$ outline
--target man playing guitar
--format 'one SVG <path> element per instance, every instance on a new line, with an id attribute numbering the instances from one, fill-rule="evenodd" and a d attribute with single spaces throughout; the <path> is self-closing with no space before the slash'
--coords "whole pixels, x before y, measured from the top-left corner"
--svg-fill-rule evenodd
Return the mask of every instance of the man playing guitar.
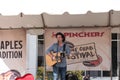
<path id="1" fill-rule="evenodd" d="M 67 68 L 66 57 L 65 56 L 70 54 L 70 49 L 68 45 L 66 44 L 65 43 L 65 36 L 60 32 L 56 33 L 56 35 L 57 43 L 55 43 L 50 47 L 48 49 L 46 53 L 50 56 L 52 60 L 55 60 L 58 56 L 57 57 L 51 54 L 51 51 L 56 53 L 53 54 L 58 54 L 60 51 L 61 55 L 61 58 L 60 56 L 61 61 L 59 62 L 58 60 L 57 63 L 53 65 L 53 75 L 54 79 L 52 80 L 58 80 L 58 76 L 60 75 L 61 80 L 66 80 L 66 74 Z"/>

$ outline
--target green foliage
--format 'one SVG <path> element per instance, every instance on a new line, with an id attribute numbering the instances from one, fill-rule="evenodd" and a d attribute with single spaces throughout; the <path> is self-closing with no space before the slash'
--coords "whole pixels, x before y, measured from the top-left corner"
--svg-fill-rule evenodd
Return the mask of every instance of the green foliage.
<path id="1" fill-rule="evenodd" d="M 43 79 L 43 77 L 44 67 L 38 67 L 37 74 L 37 80 L 38 78 Z"/>
<path id="2" fill-rule="evenodd" d="M 43 80 L 44 67 L 38 67 L 37 73 L 37 77 L 35 78 Z M 78 79 L 81 80 L 82 80 L 83 76 L 82 77 L 83 71 L 77 70 L 79 71 L 67 71 L 67 73 L 71 73 L 77 75 Z M 52 77 L 52 72 L 50 71 L 51 72 L 48 71 L 46 72 L 47 74 L 46 78 L 49 80 L 52 80 L 53 76 Z"/>
<path id="3" fill-rule="evenodd" d="M 47 76 L 47 80 L 53 80 L 53 75 L 52 71 L 48 71 L 46 72 Z"/>
<path id="4" fill-rule="evenodd" d="M 77 75 L 78 79 L 81 80 L 82 80 L 83 76 L 82 77 L 83 71 L 77 70 L 79 71 L 69 71 L 66 73 L 72 73 L 76 75 Z"/>

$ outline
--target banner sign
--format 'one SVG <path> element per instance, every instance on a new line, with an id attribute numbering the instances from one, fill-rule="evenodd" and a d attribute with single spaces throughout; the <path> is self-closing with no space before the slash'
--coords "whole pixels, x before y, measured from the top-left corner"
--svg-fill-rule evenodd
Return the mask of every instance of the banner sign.
<path id="1" fill-rule="evenodd" d="M 98 59 L 97 58 L 97 56 L 95 47 L 95 43 L 87 43 L 89 44 L 79 45 L 74 46 L 74 49 L 72 50 L 71 51 L 72 56 L 68 56 L 67 58 L 68 62 L 67 60 L 68 63 L 66 64 L 72 64 L 79 63 L 85 61 L 89 61 Z"/>
<path id="2" fill-rule="evenodd" d="M 68 29 L 46 29 L 45 32 L 45 50 L 47 50 L 52 44 L 57 42 L 56 39 L 55 35 L 57 32 L 61 32 L 65 35 L 66 39 L 66 44 L 68 44 L 70 48 L 72 56 L 66 56 L 67 62 L 67 69 L 70 70 L 110 70 L 111 60 L 111 29 L 109 28 L 70 28 Z M 47 70 L 51 70 L 52 68 L 48 66 L 46 68 Z"/>
<path id="3" fill-rule="evenodd" d="M 26 31 L 23 29 L 16 29 L 14 30 L 0 30 L 0 66 L 1 64 L 0 69 L 0 80 L 4 80 L 1 78 L 5 78 L 5 80 L 14 80 L 14 78 L 15 77 L 20 77 L 20 76 L 25 74 L 26 66 Z M 15 76 L 13 77 L 11 76 Z"/>

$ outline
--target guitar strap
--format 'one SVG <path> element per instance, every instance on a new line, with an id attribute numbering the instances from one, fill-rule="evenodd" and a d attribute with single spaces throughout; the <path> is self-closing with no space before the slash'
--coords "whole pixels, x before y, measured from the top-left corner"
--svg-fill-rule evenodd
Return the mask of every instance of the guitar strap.
<path id="1" fill-rule="evenodd" d="M 63 52 L 64 54 L 62 55 L 66 56 L 65 55 L 66 51 L 65 53 L 66 49 L 65 51 L 66 45 L 65 43 L 63 46 Z M 59 60 L 58 53 L 59 51 L 58 50 L 59 44 L 57 47 L 57 57 L 56 55 L 57 59 L 57 64 L 58 62 L 58 58 Z"/>
<path id="2" fill-rule="evenodd" d="M 57 43 L 57 53 L 56 58 L 58 64 L 58 51 L 59 45 Z"/>
<path id="3" fill-rule="evenodd" d="M 63 46 L 63 53 L 65 53 L 66 49 L 65 51 L 66 45 L 65 43 Z"/>
<path id="4" fill-rule="evenodd" d="M 63 52 L 61 54 L 61 58 L 64 58 L 66 54 L 65 55 L 66 52 L 65 47 L 66 49 L 66 44 L 64 44 L 63 47 Z"/>

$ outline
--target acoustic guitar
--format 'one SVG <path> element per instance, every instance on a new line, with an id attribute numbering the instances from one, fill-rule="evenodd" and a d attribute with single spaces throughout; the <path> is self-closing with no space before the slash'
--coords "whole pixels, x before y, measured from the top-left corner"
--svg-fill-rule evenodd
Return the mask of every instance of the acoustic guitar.
<path id="1" fill-rule="evenodd" d="M 52 52 L 51 54 L 56 57 L 55 58 L 54 61 L 47 53 L 46 56 L 46 63 L 48 66 L 52 66 L 56 64 L 57 62 L 61 62 L 61 57 L 62 53 L 58 52 L 59 53 L 54 53 Z"/>

